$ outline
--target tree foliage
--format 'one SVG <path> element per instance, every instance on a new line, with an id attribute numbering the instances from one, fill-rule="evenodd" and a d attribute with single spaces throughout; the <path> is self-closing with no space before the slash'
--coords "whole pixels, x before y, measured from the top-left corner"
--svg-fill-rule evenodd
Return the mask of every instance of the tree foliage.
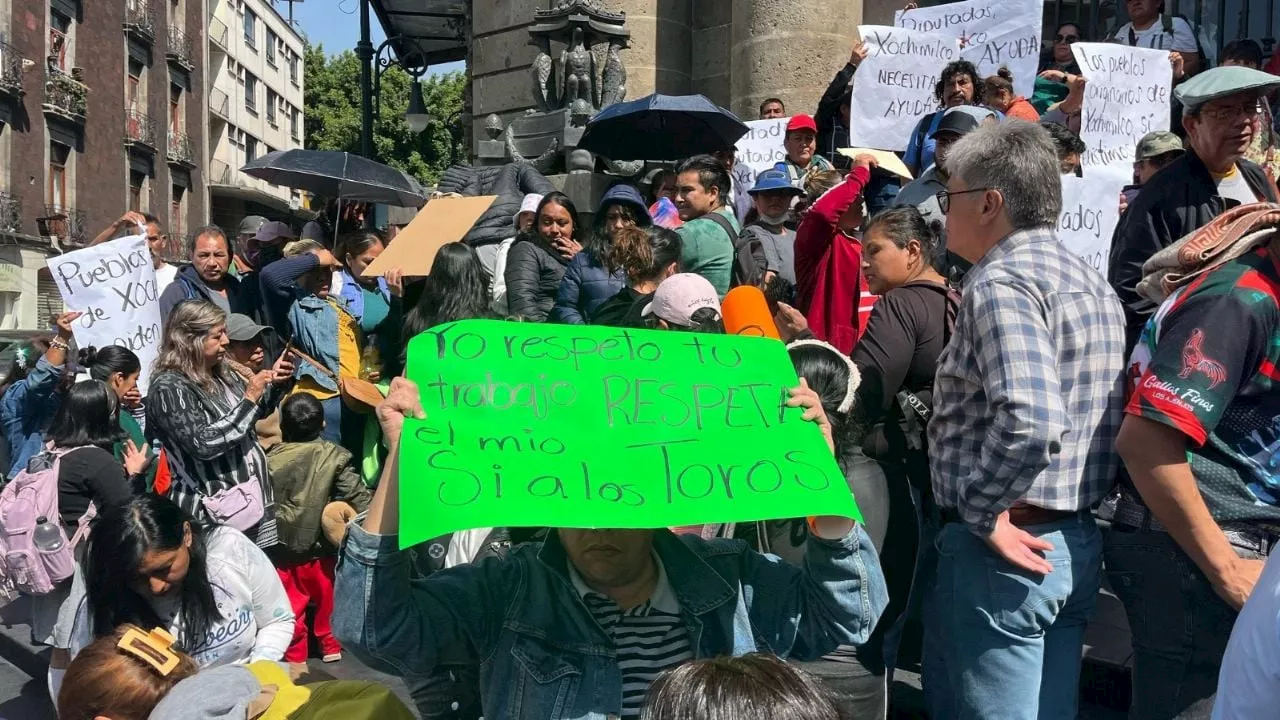
<path id="1" fill-rule="evenodd" d="M 462 160 L 467 154 L 462 139 L 460 116 L 466 79 L 459 71 L 422 78 L 422 90 L 427 109 L 433 121 L 422 134 L 411 133 L 405 120 L 412 78 L 401 68 L 394 66 L 384 71 L 381 78 L 381 115 L 375 119 L 374 146 L 376 159 L 411 174 L 427 186 L 433 185 L 452 160 Z M 304 52 L 306 148 L 311 149 L 359 152 L 361 143 L 360 61 L 351 49 L 327 57 L 322 46 L 308 44 Z"/>

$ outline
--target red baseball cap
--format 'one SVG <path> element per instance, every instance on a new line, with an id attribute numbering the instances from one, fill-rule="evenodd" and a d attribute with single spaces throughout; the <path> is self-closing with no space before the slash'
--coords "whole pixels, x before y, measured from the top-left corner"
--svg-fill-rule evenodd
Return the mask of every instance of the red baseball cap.
<path id="1" fill-rule="evenodd" d="M 798 114 L 791 117 L 787 125 L 786 130 L 788 133 L 800 130 L 808 130 L 817 133 L 817 126 L 813 117 L 806 114 Z"/>

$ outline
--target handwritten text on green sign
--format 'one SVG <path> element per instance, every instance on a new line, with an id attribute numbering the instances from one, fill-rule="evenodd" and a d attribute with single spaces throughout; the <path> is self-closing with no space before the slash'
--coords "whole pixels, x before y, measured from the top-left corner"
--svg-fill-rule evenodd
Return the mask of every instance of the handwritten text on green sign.
<path id="1" fill-rule="evenodd" d="M 783 344 L 770 339 L 592 327 L 523 324 L 498 321 L 466 321 L 433 328 L 410 342 L 407 376 L 418 384 L 427 420 L 407 422 L 401 449 L 401 545 L 407 546 L 456 530 L 480 527 L 544 525 L 562 527 L 649 528 L 710 522 L 734 522 L 824 514 L 859 517 L 847 484 L 815 424 L 802 420 L 802 410 L 785 407 L 789 389 L 799 383 Z"/>

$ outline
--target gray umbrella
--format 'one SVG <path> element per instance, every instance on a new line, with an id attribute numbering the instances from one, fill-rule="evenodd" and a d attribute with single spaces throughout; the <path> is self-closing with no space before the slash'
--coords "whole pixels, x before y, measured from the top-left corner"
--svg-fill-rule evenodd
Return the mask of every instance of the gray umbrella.
<path id="1" fill-rule="evenodd" d="M 255 159 L 240 169 L 248 175 L 275 184 L 346 201 L 378 203 L 408 207 L 420 207 L 425 201 L 425 195 L 420 185 L 405 173 L 389 166 L 346 152 L 293 149 L 272 152 Z"/>

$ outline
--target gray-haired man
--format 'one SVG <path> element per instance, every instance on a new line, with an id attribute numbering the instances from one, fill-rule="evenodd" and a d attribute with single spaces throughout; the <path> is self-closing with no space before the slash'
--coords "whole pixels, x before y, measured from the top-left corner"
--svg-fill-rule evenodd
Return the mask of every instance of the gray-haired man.
<path id="1" fill-rule="evenodd" d="M 1089 510 L 1109 492 L 1117 462 L 1113 441 L 1122 415 L 1124 320 L 1122 307 L 1103 277 L 1062 245 L 1053 234 L 1062 206 L 1058 157 L 1047 130 L 1020 120 L 974 130 L 954 145 L 946 160 L 948 188 L 937 197 L 947 223 L 948 249 L 974 264 L 966 276 L 955 332 L 939 361 L 929 433 L 933 489 L 945 523 L 938 537 L 939 565 L 927 640 L 938 663 L 926 662 L 924 683 L 936 718 L 1075 718 L 1082 639 L 1099 588 L 1102 541 Z"/>

